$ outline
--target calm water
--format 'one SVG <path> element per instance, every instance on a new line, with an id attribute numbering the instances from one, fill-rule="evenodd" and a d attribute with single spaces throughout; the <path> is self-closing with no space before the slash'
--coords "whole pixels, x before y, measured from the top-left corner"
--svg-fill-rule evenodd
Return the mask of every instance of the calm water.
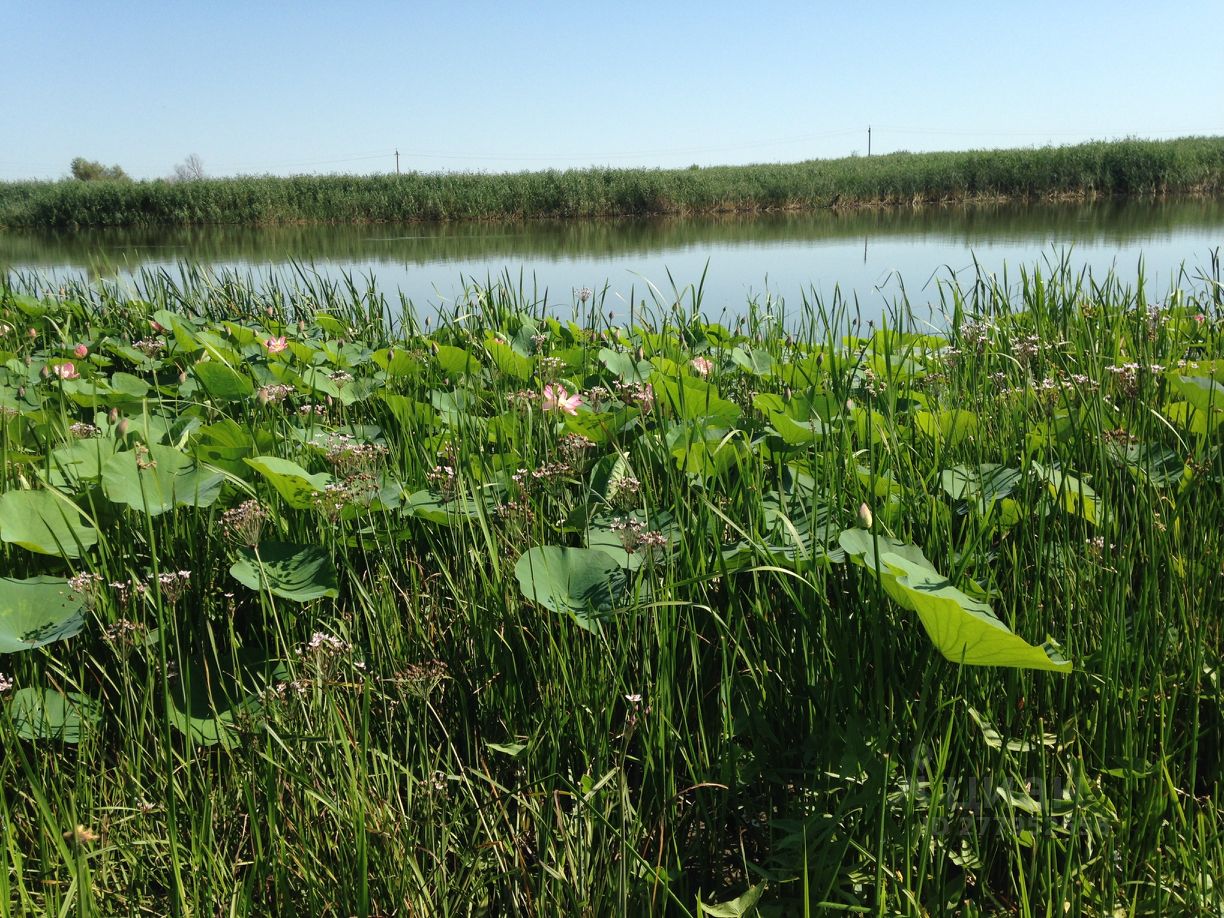
<path id="1" fill-rule="evenodd" d="M 1224 200 L 1108 201 L 1077 205 L 982 206 L 783 215 L 498 224 L 247 227 L 57 232 L 0 232 L 0 270 L 125 279 L 144 268 L 176 270 L 181 260 L 257 274 L 292 277 L 295 264 L 329 277 L 373 275 L 379 287 L 392 296 L 398 291 L 422 311 L 457 299 L 465 281 L 483 282 L 507 272 L 550 303 L 569 304 L 576 288 L 608 288 L 607 308 L 626 313 L 630 296 L 649 299 L 651 285 L 670 300 L 669 272 L 680 287 L 697 282 L 706 270 L 703 310 L 741 312 L 750 298 L 768 295 L 797 305 L 804 293 L 828 298 L 836 287 L 859 298 L 866 314 L 880 311 L 904 290 L 915 305 L 938 301 L 937 281 L 972 274 L 975 259 L 986 271 L 1018 278 L 1019 269 L 1069 254 L 1072 263 L 1100 275 L 1111 268 L 1133 283 L 1141 265 L 1153 297 L 1165 292 L 1183 266 L 1192 273 L 1209 265 L 1212 250 L 1224 247 Z"/>

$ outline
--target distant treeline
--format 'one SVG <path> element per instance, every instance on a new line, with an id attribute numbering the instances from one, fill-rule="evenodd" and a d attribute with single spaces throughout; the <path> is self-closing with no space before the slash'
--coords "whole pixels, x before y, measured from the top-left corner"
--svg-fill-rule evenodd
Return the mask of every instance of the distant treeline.
<path id="1" fill-rule="evenodd" d="M 1224 192 L 1224 137 L 1201 137 L 1162 141 L 1131 140 L 1046 148 L 886 155 L 796 163 L 666 170 L 598 168 L 506 174 L 443 173 L 361 176 L 248 177 L 186 181 L 77 181 L 0 183 L 0 226 L 41 227 L 385 222 L 580 217 L 769 211 L 967 201 Z"/>

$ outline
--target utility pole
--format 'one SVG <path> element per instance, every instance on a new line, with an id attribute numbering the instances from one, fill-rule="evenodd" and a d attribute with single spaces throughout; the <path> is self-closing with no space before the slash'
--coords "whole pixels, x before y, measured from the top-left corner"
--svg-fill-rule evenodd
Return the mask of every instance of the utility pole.
<path id="1" fill-rule="evenodd" d="M 396 149 L 395 152 L 396 168 L 396 172 L 397 176 L 400 175 L 400 168 L 399 159 L 400 155 L 398 149 Z"/>
<path id="2" fill-rule="evenodd" d="M 867 131 L 867 156 L 871 156 L 871 127 L 869 124 Z"/>

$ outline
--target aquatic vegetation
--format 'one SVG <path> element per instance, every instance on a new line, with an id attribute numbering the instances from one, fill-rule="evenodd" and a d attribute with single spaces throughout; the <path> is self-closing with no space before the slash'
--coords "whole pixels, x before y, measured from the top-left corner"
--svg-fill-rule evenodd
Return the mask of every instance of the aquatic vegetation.
<path id="1" fill-rule="evenodd" d="M 795 163 L 677 169 L 580 169 L 514 173 L 417 173 L 358 176 L 256 176 L 191 181 L 82 182 L 74 180 L 0 183 L 0 226 L 25 227 L 256 225 L 305 223 L 447 221 L 775 211 L 840 207 L 1105 196 L 1219 192 L 1224 182 L 1224 137 L 1188 137 L 1163 141 L 1125 140 L 1040 148 L 857 156 Z"/>
<path id="2" fill-rule="evenodd" d="M 1224 569 L 1222 286 L 1210 275 L 1150 303 L 1146 291 L 1076 274 L 1065 264 L 1010 286 L 988 278 L 942 290 L 946 328 L 918 328 L 904 308 L 864 325 L 843 301 L 747 312 L 732 328 L 704 317 L 696 298 L 643 305 L 633 325 L 612 325 L 598 295 L 579 290 L 569 320 L 499 284 L 476 290 L 435 324 L 392 313 L 376 290 L 316 283 L 290 291 L 232 284 L 186 289 L 163 277 L 127 293 L 108 285 L 0 292 L 0 836 L 24 861 L 0 881 L 19 911 L 245 911 L 737 914 L 754 907 L 894 913 L 1213 910 L 1220 894 L 1206 879 L 1223 867 L 1219 586 Z"/>

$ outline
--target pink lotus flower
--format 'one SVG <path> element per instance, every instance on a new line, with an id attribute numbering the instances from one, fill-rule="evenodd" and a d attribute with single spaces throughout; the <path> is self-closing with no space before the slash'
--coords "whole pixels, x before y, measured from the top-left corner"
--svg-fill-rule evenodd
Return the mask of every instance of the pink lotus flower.
<path id="1" fill-rule="evenodd" d="M 87 345 L 83 344 L 78 344 L 73 351 L 74 355 L 79 359 L 83 359 L 87 357 L 89 353 L 89 349 Z"/>
<path id="2" fill-rule="evenodd" d="M 79 373 L 72 362 L 64 362 L 53 367 L 53 372 L 62 380 L 71 380 L 79 378 Z"/>
<path id="3" fill-rule="evenodd" d="M 710 373 L 713 368 L 713 363 L 710 359 L 703 357 L 698 357 L 691 360 L 691 365 L 696 372 L 701 376 L 705 377 Z"/>
<path id="4" fill-rule="evenodd" d="M 1203 325 L 1206 320 L 1206 314 L 1200 313 L 1193 316 L 1194 321 L 1200 326 Z"/>
<path id="5" fill-rule="evenodd" d="M 560 385 L 549 384 L 544 387 L 542 406 L 544 410 L 561 411 L 575 416 L 583 402 L 581 395 L 577 393 L 570 395 L 564 387 Z"/>
<path id="6" fill-rule="evenodd" d="M 270 337 L 263 342 L 269 354 L 277 354 L 285 351 L 288 347 L 286 339 L 283 335 L 279 337 Z"/>

